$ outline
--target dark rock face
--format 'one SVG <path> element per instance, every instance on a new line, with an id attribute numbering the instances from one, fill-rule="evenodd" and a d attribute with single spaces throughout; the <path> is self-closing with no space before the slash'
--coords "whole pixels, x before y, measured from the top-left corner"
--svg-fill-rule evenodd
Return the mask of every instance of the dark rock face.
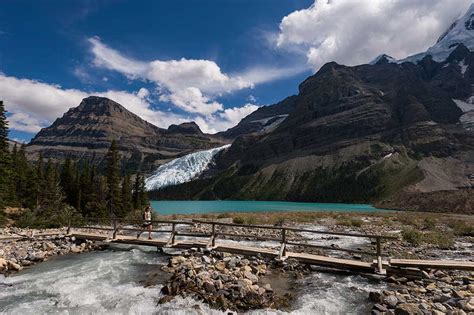
<path id="1" fill-rule="evenodd" d="M 277 127 L 281 122 L 285 120 L 288 114 L 295 108 L 297 96 L 291 96 L 278 103 L 273 105 L 260 107 L 259 109 L 242 119 L 238 125 L 223 132 L 217 134 L 223 137 L 230 139 L 234 139 L 240 136 L 255 133 L 266 133 Z"/>
<path id="2" fill-rule="evenodd" d="M 42 129 L 27 146 L 27 151 L 30 157 L 34 158 L 41 152 L 45 158 L 60 160 L 69 155 L 76 158 L 94 158 L 96 162 L 100 162 L 107 151 L 113 138 L 118 142 L 120 152 L 125 161 L 126 167 L 133 170 L 140 169 L 147 171 L 152 169 L 154 165 L 194 151 L 219 146 L 222 142 L 215 137 L 203 133 L 195 123 L 187 123 L 176 126 L 171 126 L 168 130 L 157 127 L 149 123 L 127 110 L 121 105 L 107 98 L 92 96 L 83 100 L 79 106 L 71 109 L 49 127 Z"/>
<path id="3" fill-rule="evenodd" d="M 298 94 L 274 106 L 289 102 L 284 111 L 289 114 L 280 124 L 267 132 L 253 132 L 248 122 L 257 120 L 258 110 L 243 120 L 241 124 L 227 132 L 241 134 L 227 151 L 221 155 L 216 164 L 224 171 L 214 180 L 219 185 L 208 184 L 197 193 L 185 198 L 197 198 L 281 200 L 348 202 L 371 202 L 388 197 L 404 188 L 422 181 L 413 191 L 430 192 L 436 190 L 471 189 L 474 185 L 471 174 L 474 170 L 474 133 L 462 126 L 460 119 L 464 113 L 452 99 L 467 101 L 474 93 L 474 52 L 470 52 L 464 45 L 460 44 L 446 61 L 437 63 L 429 55 L 416 64 L 407 62 L 398 64 L 388 62 L 350 67 L 331 62 L 323 66 L 318 72 L 301 83 Z M 452 160 L 457 162 L 456 167 L 447 163 Z M 264 110 L 271 111 L 272 105 Z M 424 161 L 429 157 L 434 160 Z"/>

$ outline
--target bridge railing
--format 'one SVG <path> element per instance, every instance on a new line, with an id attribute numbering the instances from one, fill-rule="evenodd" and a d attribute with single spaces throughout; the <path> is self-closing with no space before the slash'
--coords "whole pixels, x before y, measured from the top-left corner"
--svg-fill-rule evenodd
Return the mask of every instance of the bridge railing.
<path id="1" fill-rule="evenodd" d="M 208 238 L 206 248 L 212 248 L 216 247 L 216 240 L 219 236 L 241 238 L 251 238 L 257 240 L 275 241 L 280 243 L 280 248 L 277 256 L 281 259 L 286 258 L 287 246 L 296 246 L 306 248 L 314 248 L 333 251 L 340 251 L 377 257 L 377 268 L 380 273 L 383 273 L 382 258 L 384 255 L 382 252 L 382 242 L 385 240 L 393 240 L 398 238 L 394 236 L 354 233 L 324 231 L 286 226 L 254 225 L 230 223 L 219 222 L 215 221 L 194 220 L 190 221 L 166 220 L 129 220 L 122 218 L 113 217 L 108 219 L 87 218 L 83 218 L 83 222 L 87 222 L 87 224 L 81 224 L 73 226 L 69 223 L 68 230 L 69 235 L 71 228 L 93 229 L 113 232 L 112 238 L 116 239 L 118 231 L 124 231 L 137 232 L 137 240 L 143 232 L 166 233 L 171 233 L 166 245 L 171 247 L 175 245 L 177 236 L 198 237 Z M 286 233 L 290 231 L 296 233 L 306 233 L 327 235 L 348 237 L 367 238 L 375 241 L 376 248 L 375 252 L 366 251 L 346 248 L 327 246 L 313 243 L 292 241 Z M 279 231 L 280 237 L 268 237 L 246 233 L 236 234 L 218 230 L 219 227 L 234 227 L 248 229 L 266 229 Z M 198 225 L 210 225 L 210 233 L 198 233 L 177 231 L 177 226 L 182 225 L 193 226 Z M 150 223 L 154 226 L 159 225 L 166 225 L 172 227 L 169 229 L 153 229 L 149 230 L 144 225 Z M 138 225 L 138 227 L 130 227 L 134 225 Z"/>

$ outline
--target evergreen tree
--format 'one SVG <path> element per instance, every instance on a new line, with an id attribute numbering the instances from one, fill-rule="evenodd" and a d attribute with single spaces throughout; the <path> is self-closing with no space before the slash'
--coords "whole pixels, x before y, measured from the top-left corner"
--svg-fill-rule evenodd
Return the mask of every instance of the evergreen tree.
<path id="1" fill-rule="evenodd" d="M 110 216 L 118 216 L 121 208 L 121 204 L 120 197 L 121 193 L 120 184 L 120 158 L 118 150 L 116 141 L 113 140 L 110 147 L 106 157 L 106 165 L 107 187 L 107 204 Z"/>
<path id="2" fill-rule="evenodd" d="M 31 183 L 28 178 L 29 171 L 32 167 L 26 157 L 25 148 L 23 144 L 18 151 L 17 147 L 15 143 L 12 154 L 13 170 L 13 175 L 12 177 L 14 182 L 16 202 L 17 206 L 26 207 L 25 200 L 29 198 L 29 193 L 31 193 L 29 187 Z"/>
<path id="3" fill-rule="evenodd" d="M 121 216 L 125 216 L 130 213 L 133 209 L 132 196 L 132 190 L 130 176 L 126 175 L 123 180 L 122 183 L 122 191 L 121 195 L 122 207 Z"/>
<path id="4" fill-rule="evenodd" d="M 133 198 L 132 196 L 134 210 L 135 209 L 140 209 L 147 205 L 148 201 L 148 196 L 145 187 L 144 176 L 143 176 L 139 173 L 138 173 L 135 178 L 134 186 L 133 191 Z"/>
<path id="5" fill-rule="evenodd" d="M 73 163 L 71 157 L 68 155 L 66 158 L 61 170 L 60 180 L 61 186 L 64 192 L 66 197 L 65 201 L 71 205 L 75 205 L 75 193 L 76 193 L 74 185 L 75 183 L 75 172 Z"/>
<path id="6" fill-rule="evenodd" d="M 0 213 L 6 205 L 10 203 L 14 193 L 12 190 L 12 167 L 11 158 L 9 150 L 8 139 L 8 123 L 6 119 L 6 111 L 4 107 L 3 101 L 0 101 Z"/>

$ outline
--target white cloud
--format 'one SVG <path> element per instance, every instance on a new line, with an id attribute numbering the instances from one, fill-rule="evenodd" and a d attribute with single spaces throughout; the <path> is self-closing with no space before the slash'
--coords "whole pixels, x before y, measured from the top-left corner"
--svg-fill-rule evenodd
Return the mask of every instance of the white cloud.
<path id="1" fill-rule="evenodd" d="M 252 83 L 244 80 L 238 76 L 231 77 L 223 73 L 215 62 L 207 60 L 197 60 L 181 58 L 180 60 L 170 60 L 166 61 L 156 60 L 149 62 L 138 61 L 125 56 L 102 43 L 99 38 L 95 37 L 89 39 L 94 57 L 93 65 L 120 72 L 131 79 L 142 79 L 151 81 L 155 83 L 160 94 L 160 100 L 170 102 L 186 112 L 199 114 L 207 116 L 221 110 L 223 105 L 213 100 L 215 96 L 241 89 L 254 87 Z"/>
<path id="2" fill-rule="evenodd" d="M 38 132 L 43 127 L 47 126 L 58 117 L 62 116 L 69 108 L 79 105 L 82 99 L 91 95 L 103 96 L 111 99 L 119 103 L 132 112 L 144 119 L 158 126 L 165 128 L 171 124 L 180 123 L 189 121 L 189 117 L 174 114 L 153 109 L 147 99 L 149 92 L 147 89 L 143 88 L 136 93 L 132 92 L 112 90 L 101 92 L 88 92 L 75 89 L 64 89 L 57 85 L 50 84 L 28 79 L 20 79 L 2 74 L 0 74 L 0 97 L 4 101 L 6 108 L 10 113 L 8 118 L 11 129 L 32 133 Z"/>
<path id="3" fill-rule="evenodd" d="M 119 103 L 132 112 L 144 119 L 160 127 L 165 128 L 172 124 L 178 124 L 195 120 L 204 132 L 213 133 L 227 129 L 237 124 L 240 120 L 259 107 L 255 105 L 247 104 L 242 107 L 229 108 L 224 110 L 220 107 L 217 113 L 204 116 L 196 114 L 182 115 L 171 112 L 166 112 L 155 109 L 151 106 L 150 91 L 144 87 L 135 92 L 111 90 L 103 92 L 90 92 L 73 89 L 64 89 L 60 86 L 28 79 L 20 79 L 6 75 L 0 72 L 0 95 L 9 113 L 8 118 L 10 129 L 31 133 L 35 133 L 52 123 L 55 119 L 61 116 L 70 108 L 79 105 L 83 98 L 93 95 L 106 97 Z M 187 104 L 192 107 L 196 104 Z"/>
<path id="4" fill-rule="evenodd" d="M 434 0 L 430 1 L 422 0 L 401 0 L 397 1 L 379 0 L 369 0 L 347 1 L 342 0 L 326 1 L 319 0 L 308 8 L 293 12 L 283 18 L 280 24 L 280 31 L 276 40 L 276 45 L 281 48 L 287 48 L 293 51 L 297 50 L 306 54 L 308 62 L 311 66 L 317 69 L 327 62 L 332 61 L 348 65 L 366 63 L 382 52 L 397 58 L 402 58 L 415 53 L 423 51 L 435 43 L 437 39 L 458 16 L 471 4 L 472 0 Z"/>
<path id="5" fill-rule="evenodd" d="M 199 114 L 207 117 L 223 110 L 223 105 L 214 99 L 220 95 L 247 88 L 252 88 L 258 84 L 288 77 L 307 70 L 307 67 L 297 67 L 281 68 L 261 67 L 253 68 L 244 72 L 230 75 L 222 72 L 219 66 L 213 61 L 182 58 L 178 60 L 156 60 L 149 62 L 139 61 L 124 55 L 102 43 L 98 37 L 88 38 L 94 58 L 93 65 L 119 72 L 131 79 L 139 79 L 151 81 L 156 84 L 161 101 L 169 102 L 188 113 Z"/>

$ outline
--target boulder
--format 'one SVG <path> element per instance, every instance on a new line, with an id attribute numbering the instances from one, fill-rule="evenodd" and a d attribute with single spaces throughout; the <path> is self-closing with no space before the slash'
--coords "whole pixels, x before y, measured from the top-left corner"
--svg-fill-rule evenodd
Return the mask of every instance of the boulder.
<path id="1" fill-rule="evenodd" d="M 423 312 L 419 309 L 417 305 L 413 303 L 401 303 L 403 304 L 399 304 L 395 309 L 395 315 L 423 315 Z"/>

